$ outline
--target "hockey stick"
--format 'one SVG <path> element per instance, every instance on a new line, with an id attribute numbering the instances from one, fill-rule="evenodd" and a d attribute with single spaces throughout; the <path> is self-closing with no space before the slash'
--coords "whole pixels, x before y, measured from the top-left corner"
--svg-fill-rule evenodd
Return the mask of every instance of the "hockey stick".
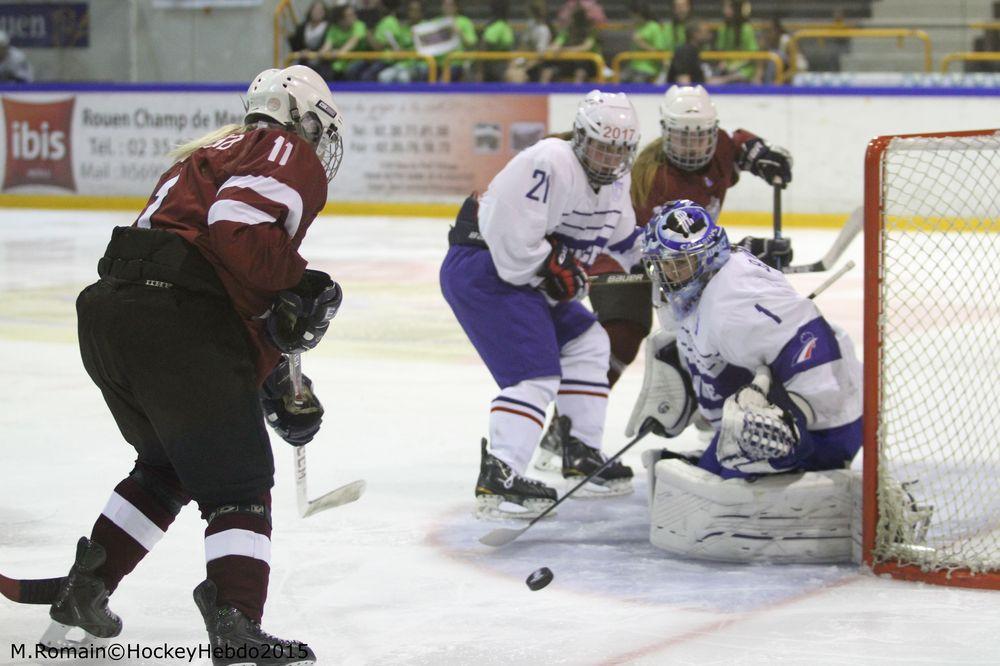
<path id="1" fill-rule="evenodd" d="M 353 502 L 360 498 L 366 487 L 366 483 L 363 479 L 352 482 L 336 489 L 312 501 L 308 500 L 305 446 L 294 446 L 295 478 L 298 510 L 300 517 L 304 518 L 324 510 Z M 286 354 L 289 365 L 289 373 L 294 393 L 294 399 L 297 405 L 303 404 L 301 358 L 300 353 Z"/>
<path id="2" fill-rule="evenodd" d="M 503 528 L 496 528 L 478 540 L 485 545 L 496 547 L 502 546 L 513 541 L 554 510 L 558 505 L 571 496 L 580 488 L 590 481 L 602 471 L 653 430 L 651 426 L 644 425 L 636 436 L 614 455 L 605 461 L 603 465 L 585 478 L 544 511 L 529 522 L 527 526 L 519 529 Z"/>
<path id="3" fill-rule="evenodd" d="M 846 264 L 822 283 L 812 292 L 808 295 L 807 299 L 814 299 L 849 271 L 855 267 L 855 263 L 853 260 L 849 260 Z"/>
<path id="4" fill-rule="evenodd" d="M 839 259 L 847 248 L 860 232 L 863 222 L 863 211 L 860 207 L 851 213 L 824 257 L 819 261 L 808 264 L 786 266 L 781 269 L 784 274 L 792 274 L 828 271 Z M 589 277 L 587 282 L 591 285 L 648 284 L 651 280 L 647 275 L 641 274 L 608 273 Z"/>
<path id="5" fill-rule="evenodd" d="M 773 236 L 776 241 L 782 238 L 782 215 L 781 186 L 776 182 L 773 186 Z M 774 257 L 775 269 L 782 270 L 781 261 L 781 257 Z"/>
<path id="6" fill-rule="evenodd" d="M 822 272 L 830 269 L 839 259 L 861 230 L 863 223 L 863 209 L 859 206 L 851 213 L 824 257 L 819 261 L 809 264 L 794 266 L 787 266 L 782 271 L 786 273 Z"/>
<path id="7" fill-rule="evenodd" d="M 12 601 L 24 604 L 50 605 L 56 601 L 60 589 L 65 581 L 66 577 L 39 579 L 13 579 L 0 574 L 0 594 Z"/>

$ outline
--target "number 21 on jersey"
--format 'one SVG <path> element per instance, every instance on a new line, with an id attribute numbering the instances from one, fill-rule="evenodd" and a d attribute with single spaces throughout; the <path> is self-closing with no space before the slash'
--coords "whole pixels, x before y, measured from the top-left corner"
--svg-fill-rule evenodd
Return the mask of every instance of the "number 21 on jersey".
<path id="1" fill-rule="evenodd" d="M 550 179 L 548 174 L 544 171 L 539 169 L 535 169 L 531 177 L 535 181 L 531 189 L 527 192 L 526 197 L 532 200 L 539 201 L 543 203 L 547 203 Z"/>

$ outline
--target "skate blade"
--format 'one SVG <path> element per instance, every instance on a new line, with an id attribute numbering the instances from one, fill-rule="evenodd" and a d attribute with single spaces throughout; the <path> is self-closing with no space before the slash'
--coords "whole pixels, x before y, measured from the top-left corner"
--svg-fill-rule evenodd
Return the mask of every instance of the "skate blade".
<path id="1" fill-rule="evenodd" d="M 524 505 L 511 502 L 500 496 L 483 495 L 476 498 L 476 506 L 475 515 L 477 519 L 498 521 L 511 520 L 532 520 L 540 515 L 555 502 L 548 500 L 525 500 Z M 552 512 L 548 516 L 554 516 L 556 512 Z"/>
<path id="2" fill-rule="evenodd" d="M 584 500 L 604 499 L 632 494 L 634 490 L 630 479 L 622 479 L 608 482 L 604 484 L 600 484 L 592 482 L 588 482 L 571 496 L 571 499 Z M 567 480 L 572 483 L 576 482 L 571 476 Z"/>
<path id="3" fill-rule="evenodd" d="M 40 639 L 38 643 L 46 647 L 55 649 L 69 647 L 69 648 L 96 647 L 106 644 L 109 639 L 94 636 L 81 628 L 52 621 Z"/>
<path id="4" fill-rule="evenodd" d="M 543 448 L 539 448 L 535 463 L 534 468 L 540 471 L 551 472 L 561 472 L 562 466 L 562 458 L 561 454 L 557 455 Z"/>

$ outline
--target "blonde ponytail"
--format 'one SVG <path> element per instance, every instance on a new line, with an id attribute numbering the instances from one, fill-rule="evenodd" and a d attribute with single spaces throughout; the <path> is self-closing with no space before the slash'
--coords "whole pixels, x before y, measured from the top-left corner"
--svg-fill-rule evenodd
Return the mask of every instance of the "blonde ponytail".
<path id="1" fill-rule="evenodd" d="M 663 138 L 659 137 L 649 144 L 642 150 L 636 159 L 632 168 L 631 199 L 634 207 L 644 206 L 652 192 L 656 174 L 659 166 L 667 162 L 666 155 L 663 149 Z"/>
<path id="2" fill-rule="evenodd" d="M 198 138 L 178 145 L 167 154 L 177 162 L 182 161 L 188 157 L 198 149 L 212 144 L 227 136 L 248 131 L 252 127 L 242 124 L 228 124 Z"/>

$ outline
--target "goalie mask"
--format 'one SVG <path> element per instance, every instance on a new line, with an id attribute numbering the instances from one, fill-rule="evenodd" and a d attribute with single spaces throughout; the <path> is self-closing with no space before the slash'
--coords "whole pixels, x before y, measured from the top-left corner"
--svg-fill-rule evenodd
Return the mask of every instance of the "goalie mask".
<path id="1" fill-rule="evenodd" d="M 598 187 L 611 184 L 629 172 L 636 155 L 640 138 L 638 118 L 633 106 L 624 93 L 611 94 L 593 90 L 579 104 L 574 121 L 572 140 L 573 149 L 591 184 Z"/>
<path id="2" fill-rule="evenodd" d="M 708 94 L 702 86 L 675 86 L 668 89 L 660 108 L 663 148 L 669 161 L 680 169 L 687 171 L 699 170 L 710 162 L 715 153 L 718 137 L 718 118 L 716 109 Z"/>
<path id="3" fill-rule="evenodd" d="M 251 84 L 247 93 L 247 107 L 243 122 L 249 123 L 262 118 L 270 119 L 307 140 L 314 147 L 322 165 L 328 181 L 332 180 L 340 165 L 343 153 L 342 135 L 343 120 L 327 84 L 314 70 L 301 65 L 296 65 L 283 69 L 268 69 L 260 73 Z"/>
<path id="4" fill-rule="evenodd" d="M 664 295 L 678 317 L 686 316 L 694 306 L 710 277 L 725 264 L 730 255 L 730 245 L 724 229 L 716 224 L 704 208 L 689 200 L 676 200 L 658 207 L 645 229 L 642 248 L 644 265 L 648 274 Z"/>

